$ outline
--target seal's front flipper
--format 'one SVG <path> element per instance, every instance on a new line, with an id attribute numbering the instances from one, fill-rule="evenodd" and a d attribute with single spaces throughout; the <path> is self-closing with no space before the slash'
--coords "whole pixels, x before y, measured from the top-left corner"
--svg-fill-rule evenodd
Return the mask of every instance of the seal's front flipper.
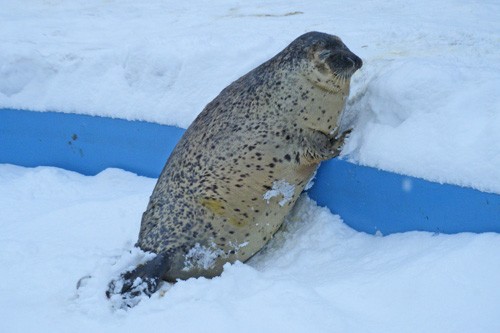
<path id="1" fill-rule="evenodd" d="M 111 281 L 108 286 L 106 293 L 107 298 L 111 299 L 115 295 L 119 296 L 123 302 L 122 307 L 132 307 L 139 303 L 141 294 L 149 297 L 159 289 L 161 278 L 171 265 L 165 255 L 159 254 L 154 258 L 136 268 L 121 275 L 120 278 Z"/>
<path id="2" fill-rule="evenodd" d="M 333 158 L 337 157 L 340 153 L 345 140 L 351 132 L 351 129 L 347 130 L 340 134 L 332 133 L 330 136 L 324 133 L 313 129 L 306 131 L 302 144 L 304 150 L 303 157 L 310 163 L 318 163 Z"/>
<path id="3" fill-rule="evenodd" d="M 346 139 L 350 134 L 352 132 L 352 128 L 332 137 L 334 138 L 329 140 L 331 145 L 330 149 L 333 153 L 332 159 L 333 158 L 339 156 L 344 144 Z"/>

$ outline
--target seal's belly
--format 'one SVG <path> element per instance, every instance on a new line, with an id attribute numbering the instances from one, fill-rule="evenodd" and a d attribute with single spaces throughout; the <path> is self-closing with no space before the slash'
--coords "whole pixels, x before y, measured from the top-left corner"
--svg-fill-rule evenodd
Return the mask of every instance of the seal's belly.
<path id="1" fill-rule="evenodd" d="M 225 263 L 239 260 L 243 262 L 247 260 L 257 252 L 270 240 L 281 225 L 293 206 L 316 169 L 316 165 L 277 168 L 274 178 L 262 177 L 262 174 L 257 174 L 247 178 L 243 186 L 230 188 L 229 195 L 218 199 L 205 197 L 198 199 L 207 219 L 215 229 L 216 237 L 200 238 L 193 248 L 200 250 L 199 257 L 191 256 L 189 252 L 184 256 L 183 267 L 175 274 L 182 276 L 215 276 L 220 274 Z M 200 260 L 204 252 L 207 257 L 213 257 L 213 260 Z M 225 193 L 225 186 L 219 185 L 220 192 Z"/>

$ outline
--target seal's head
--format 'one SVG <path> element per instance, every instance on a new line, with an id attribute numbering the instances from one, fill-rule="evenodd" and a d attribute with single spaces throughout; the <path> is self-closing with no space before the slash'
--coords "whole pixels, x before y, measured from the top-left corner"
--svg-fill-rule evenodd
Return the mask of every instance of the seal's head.
<path id="1" fill-rule="evenodd" d="M 349 81 L 351 77 L 358 69 L 362 67 L 362 61 L 359 57 L 349 50 L 339 37 L 325 33 L 315 32 L 309 32 L 295 39 L 285 50 L 288 51 L 286 58 L 291 59 L 296 59 L 296 64 L 302 68 L 302 72 L 307 79 L 309 81 L 319 88 L 334 92 L 338 92 L 342 88 L 349 85 Z"/>

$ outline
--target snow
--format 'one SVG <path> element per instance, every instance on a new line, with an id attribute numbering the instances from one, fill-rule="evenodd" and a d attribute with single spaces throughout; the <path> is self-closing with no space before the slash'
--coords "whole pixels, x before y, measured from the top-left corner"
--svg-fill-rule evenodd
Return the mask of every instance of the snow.
<path id="1" fill-rule="evenodd" d="M 274 55 L 302 33 L 314 30 L 339 35 L 349 48 L 363 59 L 365 65 L 353 77 L 345 124 L 355 124 L 352 135 L 343 152 L 343 157 L 357 163 L 439 182 L 455 184 L 500 194 L 500 94 L 500 55 L 498 41 L 500 3 L 495 0 L 474 1 L 457 0 L 405 2 L 375 0 L 352 3 L 326 0 L 306 1 L 192 1 L 188 3 L 165 1 L 126 1 L 77 0 L 69 2 L 32 0 L 27 2 L 3 0 L 0 12 L 0 107 L 20 108 L 41 111 L 50 110 L 144 120 L 187 127 L 206 104 L 231 82 Z"/>
<path id="2" fill-rule="evenodd" d="M 315 178 L 317 174 L 317 170 L 315 170 L 313 174 L 304 188 L 304 191 L 308 191 L 310 189 L 314 186 Z"/>
<path id="3" fill-rule="evenodd" d="M 203 246 L 198 243 L 196 243 L 194 247 L 189 250 L 185 257 L 184 268 L 187 271 L 191 269 L 196 268 L 208 269 L 212 267 L 218 257 L 225 254 L 223 250 L 219 249 L 214 243 L 209 247 Z"/>
<path id="4" fill-rule="evenodd" d="M 364 67 L 354 75 L 343 125 L 355 127 L 343 150 L 342 158 L 404 174 L 500 193 L 500 57 L 498 41 L 500 2 L 455 0 L 410 2 L 378 0 L 348 3 L 339 1 L 192 1 L 186 4 L 163 1 L 18 1 L 0 0 L 0 107 L 79 113 L 142 120 L 187 127 L 205 105 L 231 82 L 274 55 L 301 33 L 314 30 L 339 35 L 350 49 L 363 59 Z M 248 263 L 227 265 L 221 277 L 192 279 L 165 286 L 151 298 L 143 298 L 138 306 L 126 312 L 104 297 L 109 282 L 122 272 L 151 258 L 135 248 L 140 220 L 156 181 L 111 168 L 93 177 L 48 167 L 30 169 L 0 164 L 0 204 L 2 231 L 0 235 L 0 332 L 132 332 L 139 331 L 308 332 L 500 332 L 500 288 L 500 234 L 471 234 L 443 235 L 420 232 L 373 236 L 351 230 L 337 217 L 305 197 L 269 246 Z M 411 191 L 411 182 L 401 186 Z"/>
<path id="5" fill-rule="evenodd" d="M 271 198 L 276 197 L 281 197 L 281 200 L 277 203 L 282 207 L 288 202 L 292 199 L 295 193 L 295 186 L 282 179 L 283 180 L 274 181 L 271 190 L 264 193 L 263 198 L 269 204 Z"/>
<path id="6" fill-rule="evenodd" d="M 495 233 L 446 235 L 421 232 L 412 232 L 381 237 L 357 232 L 346 226 L 339 218 L 304 196 L 284 227 L 264 250 L 245 264 L 226 265 L 222 276 L 211 279 L 199 278 L 164 286 L 150 298 L 143 297 L 138 305 L 126 312 L 104 296 L 108 283 L 122 272 L 150 259 L 151 255 L 133 248 L 139 231 L 139 220 L 156 181 L 116 169 L 109 169 L 93 177 L 50 167 L 26 168 L 0 164 L 0 209 L 2 213 L 2 232 L 0 236 L 0 309 L 0 332 L 133 332 L 156 331 L 213 332 L 449 332 L 499 332 L 500 290 L 497 285 L 500 274 L 500 235 Z"/>

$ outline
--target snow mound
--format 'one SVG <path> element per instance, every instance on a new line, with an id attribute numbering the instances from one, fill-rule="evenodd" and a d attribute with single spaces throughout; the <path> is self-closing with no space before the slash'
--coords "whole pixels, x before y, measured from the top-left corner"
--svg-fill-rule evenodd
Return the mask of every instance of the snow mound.
<path id="1" fill-rule="evenodd" d="M 356 232 L 345 225 L 342 220 L 303 196 L 283 227 L 266 247 L 248 262 L 225 265 L 222 276 L 211 279 L 200 278 L 164 285 L 150 298 L 142 297 L 140 303 L 132 309 L 124 310 L 120 299 L 108 300 L 105 295 L 109 281 L 151 257 L 133 247 L 138 235 L 140 218 L 155 181 L 111 168 L 93 178 L 58 169 L 43 167 L 30 169 L 0 164 L 0 205 L 3 231 L 0 236 L 0 266 L 5 268 L 0 275 L 0 305 L 2 309 L 0 325 L 2 332 L 23 331 L 79 332 L 100 331 L 113 332 L 153 330 L 164 330 L 166 322 L 171 331 L 269 332 L 274 331 L 305 332 L 362 332 L 373 331 L 396 332 L 494 332 L 500 330 L 498 319 L 500 292 L 497 286 L 500 273 L 500 234 L 472 234 L 442 235 L 420 232 L 413 232 L 382 237 Z"/>

